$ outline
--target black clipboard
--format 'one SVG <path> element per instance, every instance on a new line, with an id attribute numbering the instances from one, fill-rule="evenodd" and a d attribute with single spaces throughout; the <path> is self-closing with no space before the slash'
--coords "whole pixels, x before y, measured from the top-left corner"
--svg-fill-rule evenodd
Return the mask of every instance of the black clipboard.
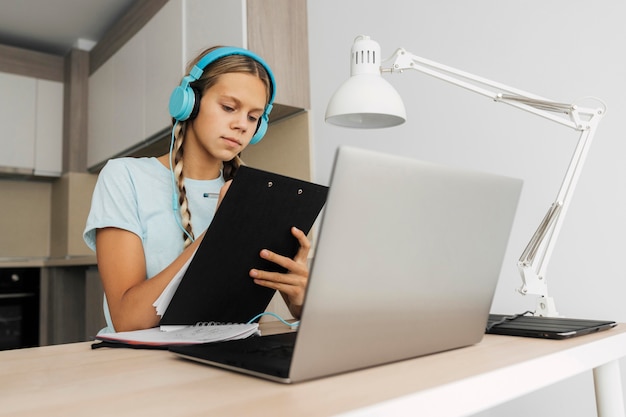
<path id="1" fill-rule="evenodd" d="M 190 325 L 199 322 L 244 323 L 264 312 L 276 291 L 255 284 L 248 274 L 251 268 L 273 271 L 281 271 L 276 264 L 263 260 L 258 253 L 265 247 L 283 256 L 294 257 L 300 245 L 290 232 L 293 225 L 308 234 L 325 203 L 328 187 L 257 169 L 241 166 L 238 171 L 228 191 L 218 209 L 165 312 L 160 321 L 160 325 Z"/>

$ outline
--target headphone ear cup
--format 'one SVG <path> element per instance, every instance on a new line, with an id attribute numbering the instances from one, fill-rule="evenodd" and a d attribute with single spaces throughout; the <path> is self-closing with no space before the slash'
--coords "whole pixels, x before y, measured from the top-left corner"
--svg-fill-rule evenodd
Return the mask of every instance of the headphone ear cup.
<path id="1" fill-rule="evenodd" d="M 191 89 L 194 95 L 193 103 L 191 112 L 190 113 L 188 118 L 189 120 L 194 119 L 195 119 L 199 112 L 200 107 L 201 97 L 200 91 L 196 88 L 191 87 Z"/>
<path id="2" fill-rule="evenodd" d="M 263 113 L 263 114 L 259 122 L 257 129 L 250 142 L 250 144 L 255 144 L 261 141 L 267 130 L 268 126 L 268 117 L 267 113 Z"/>
<path id="3" fill-rule="evenodd" d="M 173 91 L 170 97 L 169 106 L 168 106 L 171 117 L 179 121 L 183 121 L 188 119 L 192 113 L 195 107 L 196 97 L 196 92 L 188 86 L 178 86 Z"/>

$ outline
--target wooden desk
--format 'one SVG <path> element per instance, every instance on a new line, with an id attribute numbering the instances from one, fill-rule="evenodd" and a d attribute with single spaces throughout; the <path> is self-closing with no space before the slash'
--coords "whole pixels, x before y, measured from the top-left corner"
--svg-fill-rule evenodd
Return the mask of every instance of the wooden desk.
<path id="1" fill-rule="evenodd" d="M 0 415 L 21 416 L 150 416 L 326 416 L 344 413 L 348 416 L 388 416 L 392 415 L 467 416 L 588 370 L 594 370 L 600 416 L 624 417 L 621 382 L 618 359 L 626 355 L 626 325 L 622 324 L 615 329 L 566 341 L 555 341 L 487 335 L 481 343 L 470 347 L 293 385 L 284 385 L 210 367 L 180 359 L 166 351 L 122 349 L 90 349 L 90 343 L 79 343 L 0 352 Z"/>

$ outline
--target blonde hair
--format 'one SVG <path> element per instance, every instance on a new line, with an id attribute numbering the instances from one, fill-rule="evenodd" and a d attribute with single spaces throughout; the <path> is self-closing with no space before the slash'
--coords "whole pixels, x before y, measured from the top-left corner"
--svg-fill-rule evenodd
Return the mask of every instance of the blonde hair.
<path id="1" fill-rule="evenodd" d="M 269 101 L 272 87 L 270 79 L 263 65 L 250 57 L 241 55 L 228 55 L 211 63 L 205 68 L 201 77 L 189 85 L 197 92 L 196 99 L 199 101 L 203 93 L 217 82 L 219 76 L 228 73 L 248 73 L 256 76 L 266 85 L 266 105 Z M 172 157 L 171 163 L 178 193 L 178 204 L 181 217 L 181 225 L 185 232 L 183 233 L 184 247 L 189 246 L 195 238 L 192 229 L 192 218 L 188 203 L 184 181 L 183 168 L 184 140 L 189 123 L 196 116 L 192 116 L 187 120 L 174 123 Z M 235 177 L 238 168 L 243 164 L 241 157 L 237 156 L 231 160 L 224 162 L 222 172 L 225 182 Z M 187 74 L 198 61 L 208 53 L 219 47 L 213 47 L 205 50 L 196 57 L 187 67 Z"/>

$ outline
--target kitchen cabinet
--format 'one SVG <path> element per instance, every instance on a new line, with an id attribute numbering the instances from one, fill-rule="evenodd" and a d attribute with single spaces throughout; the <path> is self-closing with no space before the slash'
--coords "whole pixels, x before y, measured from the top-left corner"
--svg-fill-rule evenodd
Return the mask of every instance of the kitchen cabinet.
<path id="1" fill-rule="evenodd" d="M 144 88 L 143 75 L 144 66 L 143 59 L 143 36 L 141 32 L 128 42 L 109 60 L 92 75 L 89 80 L 88 113 L 87 163 L 88 167 L 104 159 L 114 156 L 128 148 L 131 144 L 140 142 L 144 137 L 144 105 L 145 99 L 143 95 Z"/>
<path id="2" fill-rule="evenodd" d="M 3 133 L 0 139 L 0 145 L 3 150 L 0 154 L 0 171 L 11 174 L 54 176 L 60 176 L 62 168 L 63 101 L 63 83 L 7 73 L 0 73 L 0 123 L 3 127 Z"/>
<path id="3" fill-rule="evenodd" d="M 1 139 L 3 152 L 0 153 L 0 166 L 26 173 L 33 170 L 34 162 L 35 126 L 34 121 L 36 93 L 36 79 L 10 74 L 0 73 L 0 90 L 2 94 L 0 101 L 0 121 L 4 129 Z"/>
<path id="4" fill-rule="evenodd" d="M 60 176 L 62 172 L 63 130 L 63 92 L 64 88 L 63 83 L 59 82 L 38 79 L 37 81 L 35 134 L 34 159 L 34 174 L 38 176 L 51 176 L 56 177 Z"/>
<path id="5" fill-rule="evenodd" d="M 309 107 L 308 58 L 306 31 L 306 2 L 302 0 L 241 0 L 224 2 L 219 0 L 170 0 L 110 58 L 92 73 L 89 79 L 87 167 L 94 172 L 109 158 L 125 155 L 138 155 L 136 151 L 157 141 L 169 141 L 170 117 L 168 111 L 169 96 L 185 74 L 186 64 L 207 46 L 226 45 L 246 47 L 263 57 L 274 70 L 278 84 L 276 102 L 269 122 L 289 116 Z"/>

